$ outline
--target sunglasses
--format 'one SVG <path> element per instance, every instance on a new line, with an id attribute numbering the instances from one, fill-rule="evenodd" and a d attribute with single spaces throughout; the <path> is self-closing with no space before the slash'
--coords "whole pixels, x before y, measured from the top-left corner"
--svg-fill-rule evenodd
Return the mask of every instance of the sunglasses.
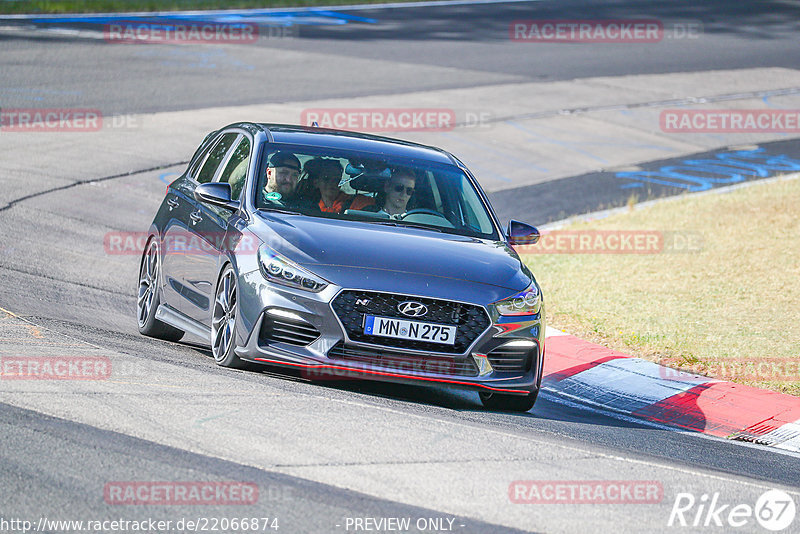
<path id="1" fill-rule="evenodd" d="M 406 187 L 400 184 L 398 184 L 393 187 L 394 192 L 400 193 L 404 191 L 405 189 L 406 194 L 409 196 L 413 195 L 415 191 L 415 188 L 411 187 Z"/>

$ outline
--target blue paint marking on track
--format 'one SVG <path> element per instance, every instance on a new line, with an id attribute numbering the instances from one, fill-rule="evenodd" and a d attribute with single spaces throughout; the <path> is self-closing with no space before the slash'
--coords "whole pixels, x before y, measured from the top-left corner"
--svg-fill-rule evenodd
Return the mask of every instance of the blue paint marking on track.
<path id="1" fill-rule="evenodd" d="M 752 179 L 763 178 L 782 173 L 800 171 L 800 159 L 795 159 L 783 154 L 770 154 L 763 147 L 750 150 L 741 150 L 715 154 L 713 158 L 699 159 L 686 159 L 674 164 L 663 166 L 657 170 L 645 171 L 621 172 L 616 173 L 616 178 L 635 181 L 620 185 L 621 189 L 641 187 L 643 182 L 684 189 L 690 192 L 706 191 L 715 187 L 737 183 Z"/>
<path id="2" fill-rule="evenodd" d="M 230 25 L 241 24 L 255 24 L 281 26 L 304 25 L 316 26 L 325 25 L 340 25 L 356 22 L 371 24 L 378 23 L 375 19 L 328 10 L 316 9 L 311 9 L 304 11 L 290 11 L 280 12 L 265 10 L 254 10 L 245 12 L 229 13 L 214 12 L 206 13 L 183 13 L 151 15 L 105 15 L 91 16 L 83 15 L 56 17 L 43 17 L 30 19 L 33 23 L 53 25 L 77 23 L 102 24 L 120 23 L 133 24 L 152 24 L 161 27 L 167 27 L 171 24 L 183 22 L 200 23 L 213 23 Z"/>

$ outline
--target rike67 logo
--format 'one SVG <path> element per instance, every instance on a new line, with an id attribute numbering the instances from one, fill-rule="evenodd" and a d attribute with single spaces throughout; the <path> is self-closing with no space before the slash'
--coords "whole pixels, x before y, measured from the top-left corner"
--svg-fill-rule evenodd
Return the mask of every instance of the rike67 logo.
<path id="1" fill-rule="evenodd" d="M 723 502 L 720 498 L 720 493 L 716 492 L 711 495 L 704 494 L 697 498 L 692 493 L 678 493 L 669 516 L 668 526 L 692 527 L 694 532 L 698 527 L 722 527 L 724 532 L 748 527 L 743 530 L 752 531 L 756 524 L 772 532 L 784 531 L 793 523 L 796 513 L 796 507 L 793 497 L 783 491 L 774 489 L 767 491 L 758 498 L 754 506 L 747 504 L 738 504 Z"/>

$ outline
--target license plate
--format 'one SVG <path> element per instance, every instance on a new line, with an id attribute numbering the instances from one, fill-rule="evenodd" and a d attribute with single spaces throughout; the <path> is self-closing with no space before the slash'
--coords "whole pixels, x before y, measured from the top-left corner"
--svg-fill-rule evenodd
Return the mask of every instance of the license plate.
<path id="1" fill-rule="evenodd" d="M 431 342 L 443 344 L 454 345 L 457 330 L 456 326 L 422 322 L 413 321 L 402 319 L 367 315 L 365 319 L 364 334 L 400 339 Z"/>

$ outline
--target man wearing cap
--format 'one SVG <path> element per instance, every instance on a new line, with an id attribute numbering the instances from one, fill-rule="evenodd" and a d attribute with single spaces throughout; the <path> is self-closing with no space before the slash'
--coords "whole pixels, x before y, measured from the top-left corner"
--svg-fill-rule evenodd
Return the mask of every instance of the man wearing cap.
<path id="1" fill-rule="evenodd" d="M 282 151 L 275 153 L 270 157 L 268 167 L 266 172 L 267 182 L 264 189 L 264 193 L 266 198 L 285 201 L 293 199 L 299 178 L 301 169 L 299 160 L 293 153 Z"/>

